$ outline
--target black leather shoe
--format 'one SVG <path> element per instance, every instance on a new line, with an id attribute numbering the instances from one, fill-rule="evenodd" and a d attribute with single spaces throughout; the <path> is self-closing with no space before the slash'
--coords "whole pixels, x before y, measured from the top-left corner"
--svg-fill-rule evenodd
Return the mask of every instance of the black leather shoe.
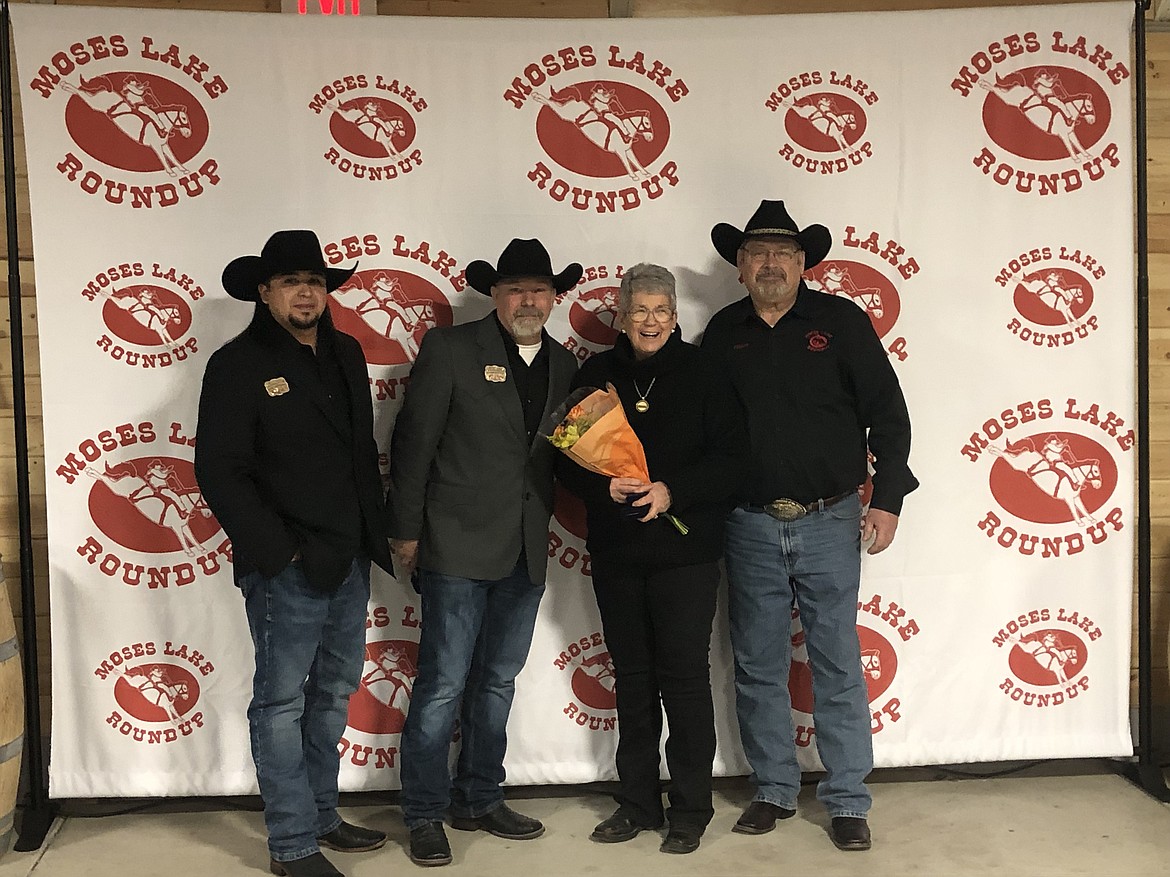
<path id="1" fill-rule="evenodd" d="M 769 832 L 774 829 L 776 821 L 793 817 L 797 811 L 778 806 L 764 801 L 752 801 L 732 828 L 734 832 L 757 835 Z"/>
<path id="2" fill-rule="evenodd" d="M 270 872 L 277 877 L 345 877 L 321 853 L 317 852 L 307 857 L 289 861 L 278 862 L 274 860 L 270 861 Z"/>
<path id="3" fill-rule="evenodd" d="M 837 848 L 846 851 L 862 851 L 871 849 L 871 836 L 866 818 L 838 816 L 831 819 L 830 836 L 832 841 Z"/>
<path id="4" fill-rule="evenodd" d="M 387 837 L 386 833 L 342 821 L 335 829 L 324 835 L 317 838 L 318 844 L 325 848 L 342 852 L 361 852 L 379 849 L 386 843 Z"/>
<path id="5" fill-rule="evenodd" d="M 540 821 L 520 814 L 510 808 L 503 804 L 481 817 L 452 817 L 451 826 L 456 829 L 467 831 L 484 830 L 495 836 L 512 840 L 522 840 L 533 839 L 543 834 L 545 829 Z"/>
<path id="6" fill-rule="evenodd" d="M 436 821 L 424 824 L 411 830 L 409 840 L 409 857 L 415 864 L 426 867 L 451 864 L 452 858 L 450 847 L 442 823 Z"/>
<path id="7" fill-rule="evenodd" d="M 662 825 L 648 826 L 640 823 L 620 809 L 612 815 L 597 825 L 590 836 L 591 840 L 603 843 L 618 843 L 628 841 L 637 836 L 641 831 L 655 829 Z"/>
<path id="8" fill-rule="evenodd" d="M 660 852 L 675 854 L 690 854 L 699 848 L 702 829 L 696 825 L 683 825 L 672 825 L 669 829 L 666 837 L 660 847 Z"/>

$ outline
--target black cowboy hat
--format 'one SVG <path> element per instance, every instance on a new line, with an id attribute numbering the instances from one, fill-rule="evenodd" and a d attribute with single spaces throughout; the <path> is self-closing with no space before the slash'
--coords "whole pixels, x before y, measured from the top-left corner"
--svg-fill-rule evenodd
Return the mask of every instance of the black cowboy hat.
<path id="1" fill-rule="evenodd" d="M 240 300 L 254 302 L 259 300 L 257 287 L 277 274 L 292 273 L 304 270 L 317 272 L 325 275 L 327 291 L 331 292 L 342 286 L 355 272 L 356 266 L 346 269 L 327 267 L 317 235 L 311 230 L 283 230 L 273 234 L 265 244 L 260 255 L 245 255 L 232 260 L 224 269 L 221 280 L 225 289 L 231 296 Z"/>
<path id="2" fill-rule="evenodd" d="M 720 223 L 714 226 L 711 232 L 711 239 L 718 253 L 733 266 L 737 263 L 737 252 L 747 238 L 755 236 L 791 236 L 805 253 L 805 270 L 821 263 L 831 247 L 831 234 L 825 226 L 817 224 L 811 225 L 801 231 L 789 215 L 782 201 L 763 200 L 742 231 L 726 223 Z"/>
<path id="3" fill-rule="evenodd" d="M 465 270 L 466 279 L 471 286 L 482 294 L 490 295 L 492 286 L 507 278 L 528 277 L 549 278 L 557 293 L 562 293 L 573 287 L 583 275 L 583 266 L 578 263 L 571 263 L 559 274 L 553 273 L 550 255 L 538 239 L 513 239 L 502 252 L 494 269 L 487 261 L 475 260 L 468 264 Z"/>

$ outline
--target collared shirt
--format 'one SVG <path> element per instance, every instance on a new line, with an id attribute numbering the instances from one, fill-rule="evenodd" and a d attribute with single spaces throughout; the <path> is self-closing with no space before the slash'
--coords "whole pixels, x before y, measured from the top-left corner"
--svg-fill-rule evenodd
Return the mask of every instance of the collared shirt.
<path id="1" fill-rule="evenodd" d="M 726 307 L 711 318 L 701 346 L 724 362 L 747 407 L 753 463 L 752 475 L 741 491 L 740 501 L 760 505 L 785 496 L 805 504 L 833 497 L 860 486 L 867 478 L 867 448 L 875 456 L 872 506 L 898 515 L 904 496 L 919 485 L 908 466 L 910 423 L 905 401 L 895 373 L 867 315 L 849 300 L 810 290 L 802 281 L 794 305 L 772 328 L 758 316 L 749 296 Z"/>
<path id="2" fill-rule="evenodd" d="M 543 417 L 548 394 L 549 368 L 548 335 L 542 331 L 542 346 L 530 365 L 522 358 L 516 342 L 496 315 L 496 324 L 502 335 L 511 373 L 520 398 L 529 445 L 534 439 Z"/>
<path id="3" fill-rule="evenodd" d="M 315 353 L 312 347 L 299 342 L 301 355 L 310 359 L 320 379 L 335 416 L 348 429 L 352 428 L 350 393 L 335 348 L 332 331 L 318 331 Z"/>

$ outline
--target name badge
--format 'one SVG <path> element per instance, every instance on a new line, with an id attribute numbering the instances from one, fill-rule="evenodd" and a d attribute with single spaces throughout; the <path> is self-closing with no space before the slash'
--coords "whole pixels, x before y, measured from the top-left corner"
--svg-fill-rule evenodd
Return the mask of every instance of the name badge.
<path id="1" fill-rule="evenodd" d="M 484 369 L 484 376 L 487 381 L 495 383 L 501 383 L 506 381 L 507 376 L 507 372 L 505 367 L 498 365 L 487 365 Z"/>
<path id="2" fill-rule="evenodd" d="M 269 380 L 264 383 L 265 389 L 270 397 L 276 397 L 289 392 L 290 388 L 287 380 L 283 377 L 278 377 Z"/>

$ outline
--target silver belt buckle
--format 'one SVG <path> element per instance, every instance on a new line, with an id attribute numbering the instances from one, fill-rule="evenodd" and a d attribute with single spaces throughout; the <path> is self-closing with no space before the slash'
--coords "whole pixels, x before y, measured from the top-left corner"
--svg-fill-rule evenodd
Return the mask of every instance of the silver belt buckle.
<path id="1" fill-rule="evenodd" d="M 805 506 L 797 501 L 785 498 L 780 498 L 764 505 L 764 511 L 777 520 L 784 522 L 790 522 L 798 520 L 806 516 L 807 510 Z"/>

